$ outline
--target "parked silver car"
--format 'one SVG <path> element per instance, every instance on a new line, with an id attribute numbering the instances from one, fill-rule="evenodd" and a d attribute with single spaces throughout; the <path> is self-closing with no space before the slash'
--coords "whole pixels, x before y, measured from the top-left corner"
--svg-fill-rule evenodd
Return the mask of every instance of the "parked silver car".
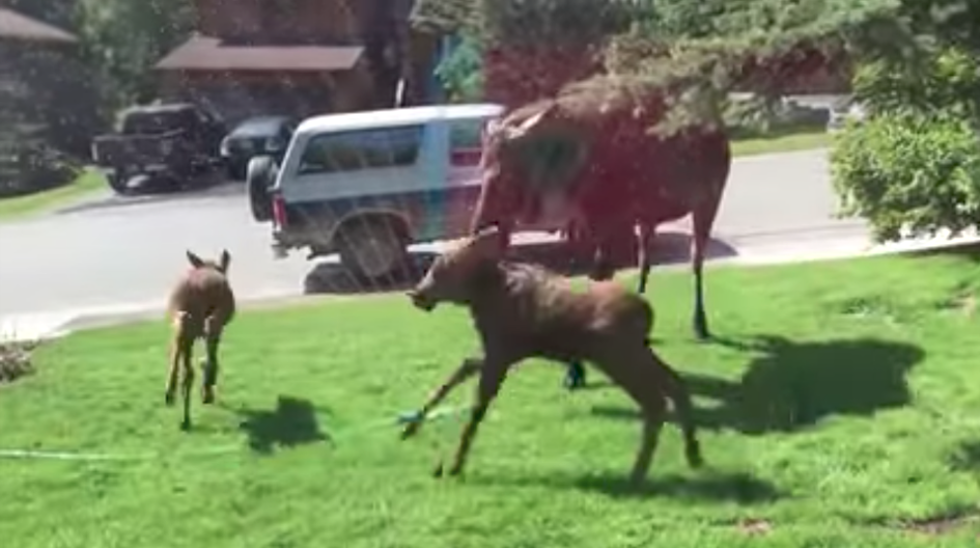
<path id="1" fill-rule="evenodd" d="M 829 110 L 830 114 L 827 124 L 827 132 L 833 132 L 838 131 L 843 128 L 848 120 L 854 120 L 858 122 L 865 120 L 867 113 L 863 104 L 849 97 L 831 105 Z"/>

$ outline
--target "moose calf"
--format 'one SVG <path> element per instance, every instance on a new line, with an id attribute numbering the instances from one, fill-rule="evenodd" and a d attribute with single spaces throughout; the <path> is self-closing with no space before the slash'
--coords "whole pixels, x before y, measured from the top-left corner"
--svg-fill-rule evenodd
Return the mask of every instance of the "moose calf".
<path id="1" fill-rule="evenodd" d="M 680 377 L 650 349 L 648 336 L 653 324 L 653 310 L 645 300 L 612 282 L 593 282 L 585 292 L 573 291 L 561 277 L 535 266 L 501 260 L 504 244 L 499 229 L 490 226 L 439 257 L 421 281 L 408 294 L 415 306 L 429 312 L 443 301 L 468 307 L 482 342 L 484 355 L 467 359 L 431 396 L 402 434 L 403 440 L 415 434 L 428 413 L 456 386 L 475 374 L 479 376 L 477 395 L 469 420 L 464 428 L 449 475 L 462 473 L 466 457 L 479 425 L 511 367 L 526 358 L 539 357 L 566 363 L 593 362 L 632 397 L 641 408 L 644 420 L 643 437 L 631 476 L 634 485 L 642 482 L 648 471 L 665 417 L 667 397 L 672 401 L 683 432 L 687 462 L 693 468 L 702 465 L 702 458 L 691 414 L 690 397 Z M 435 471 L 437 477 L 444 473 L 441 459 Z"/>
<path id="2" fill-rule="evenodd" d="M 190 398 L 194 380 L 192 357 L 194 343 L 199 338 L 205 339 L 207 356 L 204 365 L 204 376 L 202 388 L 202 399 L 205 404 L 213 403 L 218 371 L 217 353 L 223 329 L 235 315 L 236 303 L 227 278 L 227 273 L 231 258 L 225 249 L 218 262 L 203 260 L 189 250 L 187 256 L 192 268 L 181 277 L 170 296 L 168 311 L 173 327 L 170 370 L 166 390 L 165 401 L 168 406 L 174 405 L 178 374 L 182 371 L 183 405 L 183 420 L 180 428 L 186 430 L 190 428 Z"/>

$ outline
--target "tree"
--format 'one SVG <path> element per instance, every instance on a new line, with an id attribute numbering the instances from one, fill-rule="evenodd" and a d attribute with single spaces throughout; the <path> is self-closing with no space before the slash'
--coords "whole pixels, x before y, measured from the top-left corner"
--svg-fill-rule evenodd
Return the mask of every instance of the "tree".
<path id="1" fill-rule="evenodd" d="M 918 46 L 914 56 L 904 58 L 884 57 L 862 64 L 855 77 L 855 94 L 866 106 L 870 119 L 864 124 L 850 124 L 837 139 L 831 158 L 834 185 L 842 201 L 841 215 L 866 217 L 877 241 L 888 241 L 910 236 L 933 235 L 947 229 L 953 236 L 969 228 L 980 228 L 980 44 L 980 8 L 974 3 L 939 0 L 906 0 L 900 11 Z"/>
<path id="2" fill-rule="evenodd" d="M 56 44 L 18 40 L 4 40 L 0 45 L 0 195 L 19 194 L 58 185 L 70 180 L 74 162 L 70 158 L 88 154 L 90 134 L 101 126 L 98 111 L 99 98 L 92 86 L 91 72 L 78 57 L 76 44 Z M 8 0 L 3 6 L 70 32 L 73 3 L 66 0 Z"/>
<path id="3" fill-rule="evenodd" d="M 96 71 L 103 94 L 112 110 L 135 100 L 143 100 L 153 97 L 156 91 L 153 67 L 159 59 L 189 37 L 194 23 L 194 8 L 191 0 L 143 0 L 136 2 L 125 0 L 78 0 L 75 15 L 77 31 L 81 39 L 87 61 Z"/>
<path id="4" fill-rule="evenodd" d="M 673 103 L 670 126 L 709 123 L 717 123 L 730 90 L 746 85 L 776 98 L 789 81 L 822 65 L 846 64 L 854 53 L 874 56 L 907 48 L 911 40 L 897 19 L 898 0 L 813 0 L 805 3 L 794 0 L 707 0 L 700 2 L 681 0 L 612 1 L 608 0 L 420 0 L 414 15 L 416 24 L 440 29 L 444 32 L 468 33 L 477 38 L 485 50 L 497 47 L 539 47 L 551 55 L 562 49 L 580 48 L 583 58 L 593 54 L 601 58 L 601 68 L 619 76 L 657 82 Z M 515 62 L 515 70 L 523 69 Z"/>
<path id="5" fill-rule="evenodd" d="M 435 74 L 446 91 L 450 101 L 455 102 L 473 102 L 481 100 L 484 94 L 483 61 L 483 52 L 479 41 L 469 34 L 463 34 L 454 48 L 438 65 L 435 69 Z"/>
<path id="6" fill-rule="evenodd" d="M 153 94 L 153 66 L 160 57 L 186 37 L 192 21 L 191 0 L 147 0 L 140 2 L 117 0 L 2 0 L 3 6 L 73 33 L 81 40 L 75 46 L 54 48 L 40 45 L 21 47 L 14 43 L 2 45 L 0 85 L 0 193 L 23 193 L 63 183 L 71 179 L 69 172 L 79 159 L 87 158 L 91 136 L 104 128 L 116 109 L 138 97 Z"/>

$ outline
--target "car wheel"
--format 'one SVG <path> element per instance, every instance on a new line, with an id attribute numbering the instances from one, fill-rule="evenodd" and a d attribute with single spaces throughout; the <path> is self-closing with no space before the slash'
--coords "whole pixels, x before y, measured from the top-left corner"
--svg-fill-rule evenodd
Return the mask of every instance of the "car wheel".
<path id="1" fill-rule="evenodd" d="M 345 223 L 335 236 L 341 261 L 344 266 L 357 276 L 365 278 L 371 282 L 396 275 L 407 264 L 408 254 L 407 250 L 408 240 L 404 230 L 400 230 L 394 223 L 384 220 L 354 220 Z"/>
<path id="2" fill-rule="evenodd" d="M 253 218 L 259 222 L 266 222 L 272 219 L 273 214 L 269 190 L 274 183 L 278 169 L 272 158 L 264 156 L 252 158 L 247 165 L 245 178 L 248 197 Z"/>
<path id="3" fill-rule="evenodd" d="M 115 173 L 110 173 L 105 175 L 108 186 L 117 194 L 123 196 L 128 196 L 133 193 L 132 189 L 128 186 L 128 177 Z"/>

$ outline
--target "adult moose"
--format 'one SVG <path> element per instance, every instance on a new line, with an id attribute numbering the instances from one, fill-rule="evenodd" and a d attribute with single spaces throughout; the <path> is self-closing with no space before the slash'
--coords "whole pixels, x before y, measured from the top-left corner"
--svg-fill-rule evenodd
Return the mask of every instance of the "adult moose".
<path id="1" fill-rule="evenodd" d="M 702 270 L 705 254 L 731 166 L 730 141 L 722 128 L 703 125 L 687 126 L 671 134 L 660 135 L 654 128 L 663 120 L 668 108 L 662 87 L 649 83 L 610 76 L 600 76 L 564 87 L 557 95 L 518 108 L 487 128 L 484 135 L 482 191 L 472 220 L 472 233 L 496 224 L 508 237 L 519 224 L 566 230 L 576 252 L 595 251 L 591 279 L 607 279 L 616 272 L 611 258 L 636 249 L 640 271 L 639 292 L 644 293 L 650 268 L 649 248 L 659 224 L 692 215 L 693 227 L 691 264 L 695 280 L 693 330 L 701 341 L 710 337 L 704 306 Z"/>

